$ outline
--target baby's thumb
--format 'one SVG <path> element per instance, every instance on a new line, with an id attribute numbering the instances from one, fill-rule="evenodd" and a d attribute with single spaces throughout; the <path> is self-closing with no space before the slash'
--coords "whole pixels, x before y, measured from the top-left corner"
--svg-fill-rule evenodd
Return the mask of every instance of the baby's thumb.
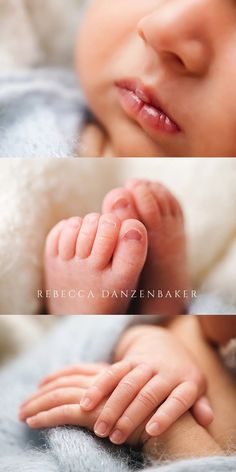
<path id="1" fill-rule="evenodd" d="M 212 408 L 208 399 L 206 396 L 201 396 L 195 403 L 193 406 L 191 410 L 194 417 L 199 424 L 204 427 L 208 427 L 212 422 L 214 418 L 214 414 Z"/>

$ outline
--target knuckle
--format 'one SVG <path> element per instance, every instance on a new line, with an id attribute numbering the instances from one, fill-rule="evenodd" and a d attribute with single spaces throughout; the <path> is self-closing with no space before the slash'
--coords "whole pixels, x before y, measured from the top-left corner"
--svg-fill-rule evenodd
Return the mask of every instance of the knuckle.
<path id="1" fill-rule="evenodd" d="M 77 417 L 78 416 L 80 412 L 80 408 L 79 405 L 75 405 L 71 404 L 73 405 L 63 405 L 62 408 L 63 417 L 68 421 L 74 421 L 75 417 Z"/>
<path id="2" fill-rule="evenodd" d="M 53 402 L 58 402 L 63 396 L 63 390 L 61 389 L 57 389 L 49 393 L 49 400 L 51 400 Z"/>
<path id="3" fill-rule="evenodd" d="M 72 410 L 71 405 L 62 405 L 61 410 L 61 414 L 62 412 L 63 417 L 70 418 L 72 417 Z"/>
<path id="4" fill-rule="evenodd" d="M 157 399 L 156 395 L 152 389 L 147 389 L 149 390 L 145 390 L 141 391 L 137 398 L 139 402 L 141 402 L 145 407 L 150 408 L 150 407 L 155 408 L 157 405 Z"/>
<path id="5" fill-rule="evenodd" d="M 188 407 L 188 402 L 186 398 L 186 397 L 183 396 L 179 394 L 173 394 L 171 397 L 172 401 L 176 403 L 176 404 L 182 408 L 187 409 Z"/>
<path id="6" fill-rule="evenodd" d="M 55 388 L 60 387 L 62 384 L 63 386 L 65 382 L 66 384 L 66 378 L 64 377 L 59 377 L 59 378 L 55 380 L 52 382 L 52 386 L 55 386 Z"/>
<path id="7" fill-rule="evenodd" d="M 99 417 L 100 422 L 101 421 L 104 421 L 109 424 L 116 420 L 114 412 L 115 408 L 116 407 L 110 407 L 109 405 L 105 407 L 104 408 Z"/>
<path id="8" fill-rule="evenodd" d="M 147 363 L 143 362 L 142 364 L 141 362 L 139 366 L 138 366 L 141 371 L 142 372 L 146 374 L 151 377 L 153 374 L 153 368 Z"/>
<path id="9" fill-rule="evenodd" d="M 128 415 L 123 415 L 119 420 L 116 425 L 116 427 L 124 433 L 127 434 L 134 429 L 135 429 L 136 426 L 133 419 Z"/>
<path id="10" fill-rule="evenodd" d="M 128 379 L 129 378 L 125 379 L 125 378 L 120 382 L 119 387 L 125 392 L 123 393 L 129 394 L 133 394 L 133 393 L 136 389 L 137 388 L 137 384 L 133 381 Z"/>
<path id="11" fill-rule="evenodd" d="M 114 367 L 110 367 L 110 369 L 109 367 L 103 375 L 102 373 L 102 377 L 104 374 L 104 376 L 109 378 L 113 380 L 114 379 L 116 378 L 117 372 L 115 368 Z"/>

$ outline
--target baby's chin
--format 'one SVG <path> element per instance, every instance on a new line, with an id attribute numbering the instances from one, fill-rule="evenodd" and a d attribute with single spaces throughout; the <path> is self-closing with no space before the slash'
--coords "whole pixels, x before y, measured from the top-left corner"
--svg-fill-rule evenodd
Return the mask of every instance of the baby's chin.
<path id="1" fill-rule="evenodd" d="M 166 152 L 153 141 L 139 126 L 134 123 L 120 121 L 113 125 L 109 127 L 108 133 L 110 137 L 112 142 L 112 146 L 114 150 L 114 154 L 118 157 L 167 157 Z"/>

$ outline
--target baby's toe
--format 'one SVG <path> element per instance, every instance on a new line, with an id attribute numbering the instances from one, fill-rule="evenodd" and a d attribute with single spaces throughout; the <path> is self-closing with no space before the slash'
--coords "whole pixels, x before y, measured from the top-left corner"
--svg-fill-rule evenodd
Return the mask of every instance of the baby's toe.
<path id="1" fill-rule="evenodd" d="M 99 222 L 96 235 L 94 241 L 93 247 L 90 256 L 92 265 L 97 269 L 101 270 L 105 269 L 112 259 L 113 255 L 117 242 L 121 223 L 118 217 L 115 215 L 109 213 L 101 216 Z"/>
<path id="2" fill-rule="evenodd" d="M 82 224 L 78 236 L 76 246 L 76 255 L 81 259 L 87 258 L 90 255 L 94 242 L 98 227 L 100 216 L 98 213 L 91 213 L 84 216 Z"/>
<path id="3" fill-rule="evenodd" d="M 75 255 L 77 237 L 82 223 L 82 218 L 78 217 L 73 217 L 69 219 L 68 219 L 65 224 L 62 230 L 59 238 L 58 249 L 59 256 L 60 256 L 62 260 L 68 260 L 72 259 Z"/>
<path id="4" fill-rule="evenodd" d="M 131 281 L 133 286 L 135 286 L 135 282 L 138 278 L 143 268 L 147 254 L 147 231 L 143 224 L 140 221 L 133 219 L 123 221 L 121 227 L 119 237 L 112 261 L 112 271 L 119 275 L 122 283 Z"/>
<path id="5" fill-rule="evenodd" d="M 66 223 L 66 220 L 62 220 L 52 228 L 48 235 L 46 239 L 45 248 L 45 255 L 51 257 L 56 257 L 58 254 L 58 246 L 61 233 Z"/>
<path id="6" fill-rule="evenodd" d="M 105 197 L 103 203 L 103 213 L 112 213 L 119 217 L 120 220 L 123 221 L 126 219 L 134 218 L 138 218 L 137 210 L 136 210 L 134 201 L 131 192 L 127 188 L 119 187 L 121 188 L 116 188 L 110 191 Z"/>
<path id="7" fill-rule="evenodd" d="M 159 224 L 162 214 L 156 198 L 151 189 L 148 181 L 142 180 L 136 181 L 131 181 L 127 183 L 132 193 L 138 213 L 141 220 L 146 227 L 148 231 L 155 231 L 157 226 Z"/>
<path id="8" fill-rule="evenodd" d="M 163 184 L 155 182 L 151 182 L 150 181 L 149 186 L 154 195 L 156 199 L 162 215 L 165 216 L 171 215 L 175 217 L 176 216 L 182 215 L 182 209 L 180 204 L 176 198 Z"/>

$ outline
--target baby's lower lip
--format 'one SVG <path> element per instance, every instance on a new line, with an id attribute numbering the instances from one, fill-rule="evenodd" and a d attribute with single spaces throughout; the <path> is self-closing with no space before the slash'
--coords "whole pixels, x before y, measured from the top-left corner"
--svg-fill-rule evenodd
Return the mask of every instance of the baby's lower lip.
<path id="1" fill-rule="evenodd" d="M 135 92 L 124 87 L 118 86 L 118 93 L 120 100 L 121 105 L 124 110 L 129 116 L 137 121 L 143 128 L 172 135 L 180 132 L 179 128 L 162 110 L 157 108 L 150 104 L 144 102 L 141 98 L 137 96 Z"/>

